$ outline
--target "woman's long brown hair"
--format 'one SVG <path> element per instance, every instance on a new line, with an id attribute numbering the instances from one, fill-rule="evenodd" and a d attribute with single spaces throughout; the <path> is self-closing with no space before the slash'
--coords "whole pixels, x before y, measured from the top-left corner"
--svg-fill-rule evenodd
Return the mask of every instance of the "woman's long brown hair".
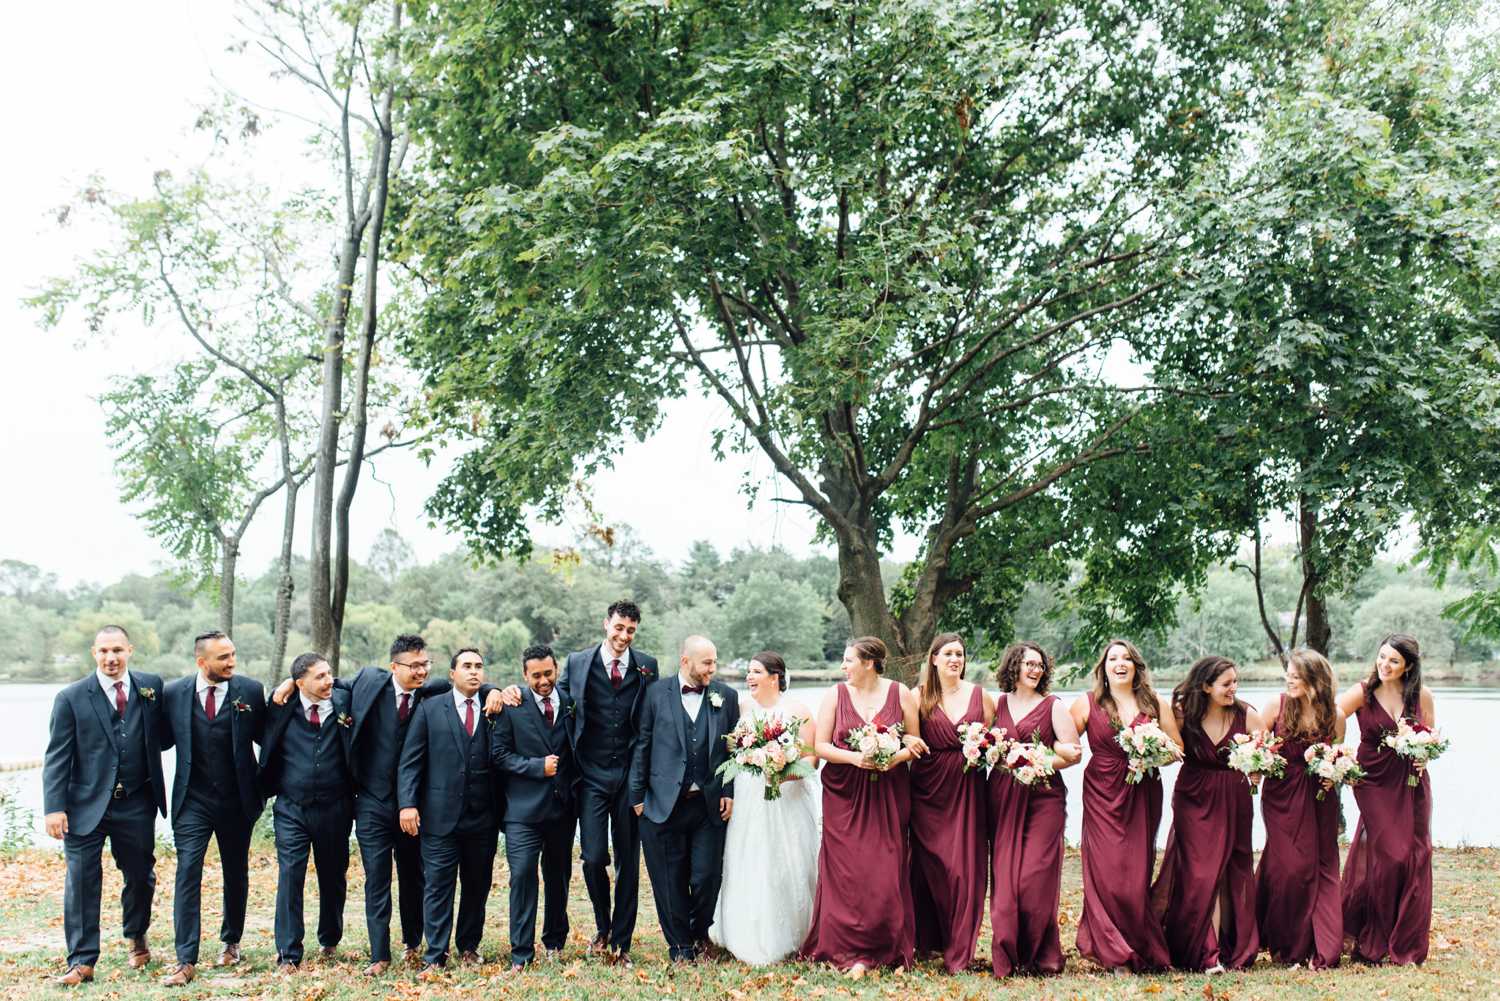
<path id="1" fill-rule="evenodd" d="M 1402 692 L 1402 717 L 1414 722 L 1421 722 L 1420 692 L 1422 688 L 1420 651 L 1417 639 L 1409 634 L 1396 633 L 1386 636 L 1377 648 L 1377 659 L 1379 648 L 1390 644 L 1405 661 L 1405 668 L 1401 678 Z M 1367 700 L 1372 697 L 1375 690 L 1381 683 L 1378 668 L 1372 665 L 1371 673 L 1363 684 Z"/>
<path id="2" fill-rule="evenodd" d="M 950 643 L 957 642 L 965 647 L 965 671 L 967 666 L 967 649 L 961 636 L 950 632 L 936 635 L 930 646 L 920 677 L 919 684 L 921 696 L 918 716 L 925 721 L 942 699 L 941 681 L 935 668 L 935 658 L 940 650 Z"/>
<path id="3" fill-rule="evenodd" d="M 1337 712 L 1335 699 L 1336 681 L 1332 667 L 1324 656 L 1311 648 L 1300 647 L 1289 656 L 1289 666 L 1296 667 L 1305 691 L 1302 697 L 1294 699 L 1282 694 L 1285 729 L 1281 736 L 1311 742 L 1325 742 L 1333 740 Z"/>
<path id="4" fill-rule="evenodd" d="M 1132 691 L 1141 710 L 1152 719 L 1158 719 L 1160 714 L 1160 701 L 1150 684 L 1148 670 L 1142 655 L 1130 641 L 1116 638 L 1110 640 L 1104 645 L 1093 669 L 1093 694 L 1096 702 L 1104 707 L 1111 721 L 1117 725 L 1123 725 L 1119 717 L 1118 709 L 1110 692 L 1106 667 L 1109 650 L 1115 646 L 1122 646 L 1136 668 L 1132 684 Z"/>

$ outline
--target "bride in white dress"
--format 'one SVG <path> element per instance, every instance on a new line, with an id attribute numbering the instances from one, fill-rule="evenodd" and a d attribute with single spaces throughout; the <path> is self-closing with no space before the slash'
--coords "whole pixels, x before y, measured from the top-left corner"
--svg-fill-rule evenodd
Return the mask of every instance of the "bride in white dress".
<path id="1" fill-rule="evenodd" d="M 779 799 L 765 801 L 761 777 L 743 772 L 735 778 L 734 809 L 726 833 L 722 882 L 710 939 L 750 966 L 780 962 L 798 950 L 808 934 L 816 889 L 818 852 L 821 840 L 821 783 L 816 772 L 805 778 L 783 780 Z M 785 694 L 787 672 L 782 657 L 769 651 L 757 654 L 746 669 L 747 695 L 741 697 L 740 713 L 742 720 L 749 714 L 805 719 L 800 741 L 810 749 L 813 744 L 812 711 Z"/>

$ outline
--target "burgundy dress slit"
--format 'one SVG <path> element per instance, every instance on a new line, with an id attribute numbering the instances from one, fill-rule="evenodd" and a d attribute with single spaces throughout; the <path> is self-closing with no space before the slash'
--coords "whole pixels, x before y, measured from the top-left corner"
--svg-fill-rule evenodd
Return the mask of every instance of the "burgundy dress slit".
<path id="1" fill-rule="evenodd" d="M 1059 928 L 1059 908 L 1067 792 L 1059 772 L 1044 786 L 1026 786 L 1014 780 L 1009 773 L 997 768 L 988 779 L 988 800 L 991 829 L 991 884 L 992 966 L 995 977 L 1004 977 L 1016 972 L 1054 974 L 1061 972 L 1064 964 Z M 1049 694 L 1018 722 L 1012 718 L 1007 695 L 1000 695 L 995 721 L 1012 739 L 1039 740 L 1050 746 L 1056 739 L 1051 713 L 1058 697 Z"/>
<path id="2" fill-rule="evenodd" d="M 914 949 L 914 915 L 909 879 L 908 825 L 910 818 L 910 775 L 905 765 L 880 774 L 852 765 L 827 762 L 822 769 L 823 821 L 817 884 L 810 931 L 799 953 L 804 960 L 831 963 L 841 968 L 911 965 Z M 867 723 L 856 711 L 842 682 L 838 687 L 832 742 L 846 748 L 844 734 Z M 891 726 L 904 718 L 898 684 L 890 684 L 886 701 L 872 721 Z"/>

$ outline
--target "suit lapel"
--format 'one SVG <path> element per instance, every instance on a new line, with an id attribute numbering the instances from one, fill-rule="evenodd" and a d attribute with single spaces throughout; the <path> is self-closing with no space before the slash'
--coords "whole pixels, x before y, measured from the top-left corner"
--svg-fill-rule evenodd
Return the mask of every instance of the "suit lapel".
<path id="1" fill-rule="evenodd" d="M 714 681 L 705 691 L 700 712 L 709 712 L 707 731 L 709 743 L 708 753 L 712 760 L 714 747 L 719 738 L 719 714 L 714 709 L 710 698 L 715 694 Z"/>
<path id="2" fill-rule="evenodd" d="M 366 685 L 361 688 L 356 680 L 356 686 L 351 702 L 354 721 L 352 729 L 351 740 L 357 738 L 378 697 L 389 689 L 394 693 L 394 685 L 388 674 L 380 678 L 382 683 L 378 685 Z"/>
<path id="3" fill-rule="evenodd" d="M 667 690 L 664 698 L 673 711 L 673 716 L 677 722 L 677 727 L 680 748 L 685 754 L 689 744 L 687 736 L 687 728 L 692 722 L 682 704 L 679 684 L 665 686 Z"/>
<path id="4" fill-rule="evenodd" d="M 449 721 L 451 732 L 454 738 L 460 761 L 466 760 L 468 736 L 462 720 L 459 716 L 455 701 L 450 693 L 444 697 L 442 713 Z"/>
<path id="5" fill-rule="evenodd" d="M 233 757 L 238 758 L 240 743 L 239 737 L 240 733 L 240 713 L 236 706 L 239 697 L 236 691 L 236 677 L 231 677 L 226 685 L 224 711 L 228 711 L 231 715 L 231 748 Z"/>
<path id="6" fill-rule="evenodd" d="M 89 687 L 88 700 L 92 704 L 99 722 L 110 743 L 113 744 L 113 721 L 114 709 L 107 696 L 97 682 L 97 675 Z"/>

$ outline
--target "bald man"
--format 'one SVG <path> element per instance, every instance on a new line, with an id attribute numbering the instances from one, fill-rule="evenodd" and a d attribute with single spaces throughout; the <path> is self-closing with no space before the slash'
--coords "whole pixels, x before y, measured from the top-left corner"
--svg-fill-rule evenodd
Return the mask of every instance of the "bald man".
<path id="1" fill-rule="evenodd" d="M 734 690 L 716 680 L 717 650 L 705 636 L 689 636 L 681 646 L 678 678 L 649 687 L 643 708 L 639 740 L 630 773 L 631 804 L 641 820 L 643 846 L 659 919 L 673 962 L 691 962 L 706 948 L 721 882 L 725 828 L 733 809 L 733 784 L 725 785 L 716 771 L 729 755 L 723 738 L 739 721 L 738 697 Z"/>

